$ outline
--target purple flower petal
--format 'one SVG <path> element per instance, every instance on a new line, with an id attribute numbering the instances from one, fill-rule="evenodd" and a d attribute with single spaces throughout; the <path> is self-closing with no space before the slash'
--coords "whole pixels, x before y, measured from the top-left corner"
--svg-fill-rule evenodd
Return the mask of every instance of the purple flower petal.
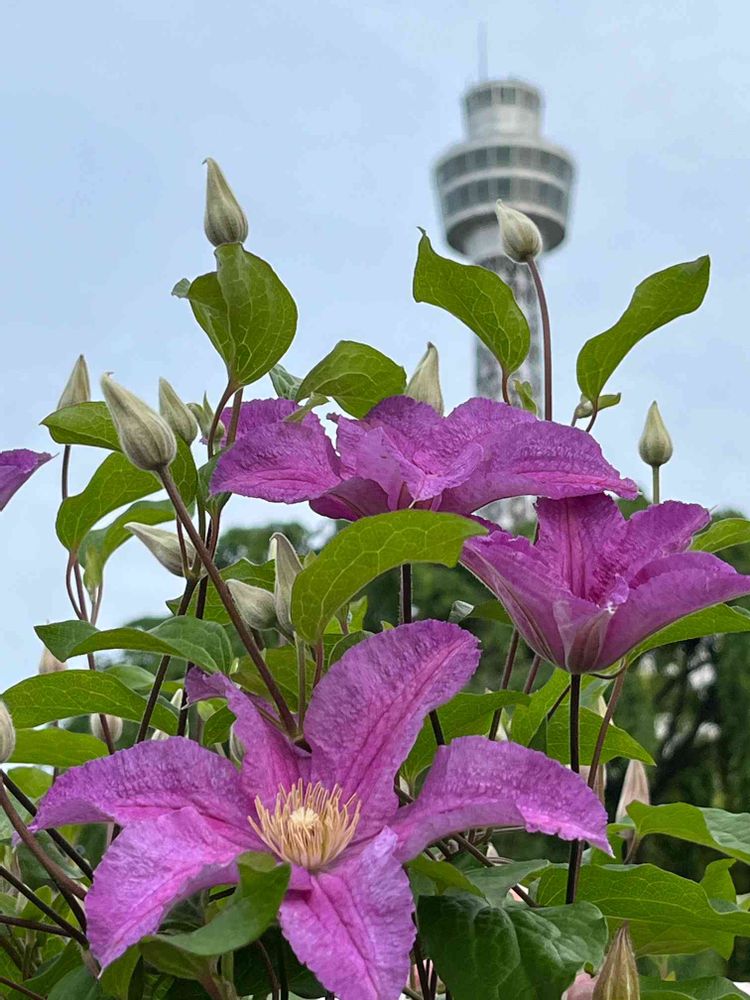
<path id="1" fill-rule="evenodd" d="M 38 453 L 28 450 L 20 449 L 0 452 L 0 511 L 4 509 L 11 498 L 39 467 L 49 461 L 53 456 L 47 453 Z"/>
<path id="2" fill-rule="evenodd" d="M 310 892 L 289 892 L 280 909 L 280 921 L 284 934 L 299 959 L 309 966 L 324 986 L 343 1000 L 397 1000 L 408 977 L 410 965 L 409 954 L 415 931 L 411 916 L 413 905 L 408 879 L 393 854 L 396 838 L 390 830 L 385 830 L 360 851 L 349 852 L 343 861 L 331 870 L 312 877 Z"/>
<path id="3" fill-rule="evenodd" d="M 245 817 L 250 812 L 254 813 L 254 798 L 259 795 L 264 805 L 269 806 L 275 799 L 280 787 L 291 788 L 300 777 L 306 777 L 308 764 L 305 753 L 293 746 L 281 732 L 263 718 L 257 710 L 253 699 L 243 691 L 229 678 L 221 674 L 206 675 L 193 668 L 188 674 L 187 691 L 191 702 L 211 698 L 225 698 L 236 719 L 234 725 L 235 733 L 245 750 L 241 771 L 241 782 L 246 802 Z"/>
<path id="4" fill-rule="evenodd" d="M 117 837 L 96 870 L 93 885 L 86 898 L 87 932 L 93 952 L 103 967 L 109 965 L 145 935 L 156 932 L 163 918 L 173 905 L 199 891 L 217 884 L 238 882 L 238 874 L 234 859 L 252 846 L 227 837 L 225 826 L 207 818 L 191 807 L 130 826 Z"/>
<path id="5" fill-rule="evenodd" d="M 192 805 L 231 835 L 232 830 L 247 831 L 249 838 L 253 837 L 246 818 L 251 801 L 243 793 L 240 776 L 231 762 L 185 738 L 175 737 L 162 741 L 146 741 L 107 757 L 96 759 L 62 774 L 42 799 L 31 829 L 37 830 L 72 823 L 106 822 L 113 821 L 123 826 L 157 817 Z"/>
<path id="6" fill-rule="evenodd" d="M 352 521 L 363 517 L 390 511 L 388 495 L 377 483 L 355 477 L 343 481 L 329 491 L 310 501 L 310 506 L 315 512 L 327 517 Z"/>
<path id="7" fill-rule="evenodd" d="M 259 400 L 242 406 L 237 442 L 220 457 L 210 485 L 213 492 L 229 491 L 238 494 L 277 502 L 292 503 L 313 498 L 336 486 L 340 481 L 337 456 L 317 416 L 308 413 L 300 423 L 288 423 L 282 418 L 299 408 L 288 400 Z"/>
<path id="8" fill-rule="evenodd" d="M 358 837 L 373 833 L 394 812 L 397 802 L 393 788 L 394 775 L 415 741 L 426 714 L 460 691 L 475 671 L 479 658 L 478 640 L 455 625 L 436 621 L 421 621 L 378 634 L 349 649 L 314 689 L 304 724 L 306 738 L 312 749 L 310 778 L 331 786 L 337 782 L 343 789 L 343 800 L 356 793 L 363 802 Z"/>
<path id="9" fill-rule="evenodd" d="M 585 840 L 611 854 L 606 834 L 607 814 L 598 798 L 578 776 L 543 754 L 512 743 L 492 743 L 481 737 L 456 738 L 448 747 L 439 747 L 434 762 L 416 802 L 397 811 L 390 825 L 400 838 L 396 856 L 402 861 L 410 860 L 429 844 L 452 833 L 474 827 L 524 826 L 527 831 L 556 835 L 566 840 Z"/>

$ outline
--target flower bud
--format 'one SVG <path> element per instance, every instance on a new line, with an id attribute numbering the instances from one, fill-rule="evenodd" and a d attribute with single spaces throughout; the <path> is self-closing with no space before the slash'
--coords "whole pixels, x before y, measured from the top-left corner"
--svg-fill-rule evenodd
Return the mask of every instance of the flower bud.
<path id="1" fill-rule="evenodd" d="M 182 552 L 178 536 L 172 532 L 135 522 L 130 522 L 125 525 L 126 530 L 139 539 L 161 564 L 165 568 L 171 573 L 184 578 L 187 570 L 195 564 L 196 552 L 191 542 L 185 537 L 184 543 L 188 564 L 187 568 L 183 565 Z"/>
<path id="2" fill-rule="evenodd" d="M 206 206 L 204 220 L 204 231 L 210 243 L 215 247 L 229 243 L 244 243 L 248 233 L 248 223 L 244 213 L 218 164 L 210 157 L 204 161 L 207 166 Z"/>
<path id="3" fill-rule="evenodd" d="M 205 442 L 209 436 L 214 416 L 214 412 L 209 402 L 206 394 L 204 393 L 203 403 L 188 403 L 187 407 L 196 419 Z M 216 443 L 223 439 L 226 433 L 226 428 L 223 422 L 219 419 L 214 439 Z"/>
<path id="4" fill-rule="evenodd" d="M 434 345 L 428 342 L 427 350 L 421 359 L 406 387 L 405 395 L 419 401 L 427 403 L 440 415 L 444 415 L 444 402 L 439 379 L 439 359 L 438 352 Z"/>
<path id="5" fill-rule="evenodd" d="M 169 701 L 179 711 L 182 705 L 183 689 L 179 688 Z M 162 741 L 171 738 L 170 734 L 158 729 L 155 729 L 150 738 L 153 741 Z"/>
<path id="6" fill-rule="evenodd" d="M 16 739 L 16 734 L 11 715 L 4 702 L 0 700 L 0 765 L 8 762 L 12 756 L 15 749 Z"/>
<path id="7" fill-rule="evenodd" d="M 280 628 L 290 634 L 293 630 L 290 614 L 292 588 L 297 575 L 302 571 L 302 565 L 298 556 L 291 543 L 282 533 L 274 533 L 271 538 L 271 556 L 275 561 L 275 577 L 274 598 L 276 615 Z"/>
<path id="8" fill-rule="evenodd" d="M 116 429 L 122 451 L 135 466 L 143 470 L 157 472 L 165 470 L 176 457 L 176 441 L 170 426 L 145 403 L 132 393 L 112 380 L 111 376 L 105 374 L 101 381 L 102 390 Z"/>
<path id="9" fill-rule="evenodd" d="M 198 428 L 197 422 L 193 414 L 179 397 L 170 383 L 164 378 L 159 379 L 159 409 L 161 415 L 177 436 L 190 446 L 197 436 Z"/>
<path id="10" fill-rule="evenodd" d="M 89 374 L 84 356 L 80 355 L 76 361 L 58 403 L 57 410 L 89 401 L 91 397 L 90 390 Z"/>
<path id="11" fill-rule="evenodd" d="M 640 1000 L 640 987 L 637 967 L 627 922 L 624 922 L 616 933 L 598 976 L 591 1000 Z"/>
<path id="12" fill-rule="evenodd" d="M 106 714 L 104 716 L 111 739 L 112 743 L 115 745 L 122 735 L 123 729 L 123 724 L 122 719 L 117 716 Z M 96 714 L 92 714 L 89 719 L 91 732 L 96 738 L 106 742 L 104 731 L 101 720 L 100 715 Z"/>
<path id="13" fill-rule="evenodd" d="M 605 764 L 600 763 L 598 767 L 594 785 L 592 789 L 602 803 L 604 805 L 606 792 L 607 778 L 607 770 Z M 590 772 L 590 767 L 586 766 L 580 766 L 580 772 L 581 778 L 588 783 Z"/>
<path id="14" fill-rule="evenodd" d="M 231 760 L 237 764 L 241 764 L 245 755 L 245 747 L 238 738 L 235 731 L 235 726 L 232 725 L 229 738 L 229 753 Z"/>
<path id="15" fill-rule="evenodd" d="M 590 418 L 593 413 L 593 403 L 583 394 L 581 394 L 580 401 L 576 407 L 574 413 L 574 419 L 575 421 L 586 418 Z"/>
<path id="16" fill-rule="evenodd" d="M 533 221 L 523 213 L 505 205 L 502 201 L 498 200 L 496 204 L 496 211 L 500 227 L 504 253 L 512 260 L 518 263 L 526 262 L 542 253 L 543 245 L 540 231 Z"/>
<path id="17" fill-rule="evenodd" d="M 661 416 L 657 403 L 654 401 L 649 408 L 643 432 L 639 442 L 639 453 L 642 460 L 653 468 L 657 468 L 669 461 L 673 453 L 673 446 L 672 441 Z"/>
<path id="18" fill-rule="evenodd" d="M 277 623 L 276 616 L 274 595 L 265 589 L 247 584 L 237 580 L 227 580 L 227 586 L 241 616 L 250 627 L 256 629 L 265 629 L 274 627 Z"/>
<path id="19" fill-rule="evenodd" d="M 56 657 L 45 647 L 44 648 L 40 660 L 38 668 L 38 674 L 43 675 L 58 672 L 65 670 L 67 666 L 66 662 L 60 660 Z"/>
<path id="20" fill-rule="evenodd" d="M 592 1000 L 593 991 L 596 984 L 596 980 L 584 972 L 578 975 L 573 983 L 563 995 L 562 1000 Z"/>

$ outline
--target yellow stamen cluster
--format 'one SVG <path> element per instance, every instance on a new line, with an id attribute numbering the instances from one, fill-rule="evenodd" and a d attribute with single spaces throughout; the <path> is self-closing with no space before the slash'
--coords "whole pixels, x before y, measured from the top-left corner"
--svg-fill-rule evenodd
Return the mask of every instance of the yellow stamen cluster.
<path id="1" fill-rule="evenodd" d="M 265 808 L 259 798 L 255 800 L 258 822 L 248 817 L 251 827 L 276 855 L 285 861 L 312 871 L 322 868 L 339 856 L 351 842 L 360 819 L 361 803 L 356 795 L 341 805 L 342 788 L 336 784 L 330 791 L 319 782 L 315 784 L 305 783 L 300 779 L 290 790 L 280 787 L 272 812 Z"/>

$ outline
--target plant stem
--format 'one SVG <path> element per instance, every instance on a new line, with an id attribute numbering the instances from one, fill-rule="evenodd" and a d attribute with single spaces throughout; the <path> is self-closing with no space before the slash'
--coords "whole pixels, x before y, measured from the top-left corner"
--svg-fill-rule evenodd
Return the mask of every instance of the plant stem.
<path id="1" fill-rule="evenodd" d="M 215 435 L 224 409 L 229 399 L 235 390 L 230 382 L 226 387 L 217 405 L 207 439 L 208 455 L 211 459 L 214 454 Z"/>
<path id="2" fill-rule="evenodd" d="M 298 679 L 298 724 L 300 729 L 302 729 L 306 710 L 307 690 L 307 685 L 306 648 L 305 644 L 299 637 L 295 637 Z"/>
<path id="3" fill-rule="evenodd" d="M 413 600 L 412 589 L 412 568 L 411 564 L 406 563 L 401 566 L 400 579 L 399 619 L 401 624 L 409 624 L 413 622 L 412 609 Z M 437 710 L 434 709 L 428 713 L 436 742 L 440 746 L 445 744 L 445 738 Z"/>
<path id="4" fill-rule="evenodd" d="M 652 504 L 660 504 L 660 466 L 652 466 Z"/>
<path id="5" fill-rule="evenodd" d="M 530 258 L 527 262 L 530 270 L 537 294 L 539 304 L 542 327 L 543 343 L 544 378 L 544 420 L 552 420 L 553 410 L 552 398 L 553 398 L 551 337 L 549 311 L 541 277 L 538 267 L 534 259 Z"/>
<path id="6" fill-rule="evenodd" d="M 183 687 L 181 703 L 179 712 L 178 729 L 177 735 L 181 736 L 185 736 L 187 732 L 189 709 L 186 688 Z M 198 588 L 198 593 L 196 603 L 195 615 L 196 619 L 202 619 L 204 615 L 207 595 L 207 589 L 208 579 L 204 576 L 200 581 Z M 185 680 L 195 664 L 188 662 L 186 665 L 185 676 Z"/>
<path id="7" fill-rule="evenodd" d="M 228 613 L 230 618 L 268 690 L 278 710 L 285 727 L 291 735 L 296 735 L 297 725 L 275 680 L 268 668 L 253 637 L 239 613 L 229 590 L 199 533 L 193 523 L 168 469 L 166 467 L 161 473 L 162 482 L 179 518 L 183 523 L 207 573 Z"/>
<path id="8" fill-rule="evenodd" d="M 47 904 L 32 890 L 16 877 L 4 866 L 0 865 L 0 876 L 18 891 L 22 895 L 36 906 L 39 910 L 58 924 L 62 930 L 85 947 L 89 947 L 85 936 Z"/>
<path id="9" fill-rule="evenodd" d="M 500 686 L 500 690 L 506 690 L 509 686 L 519 642 L 520 637 L 518 631 L 514 629 L 511 638 Z M 502 713 L 502 708 L 497 708 L 493 714 L 490 729 L 487 737 L 492 741 L 496 739 L 500 724 Z"/>
<path id="10" fill-rule="evenodd" d="M 66 937 L 73 937 L 87 947 L 88 943 L 85 937 L 77 931 L 74 936 L 56 924 L 55 925 L 37 922 L 33 920 L 0 914 L 0 925 L 4 925 L 37 931 L 37 932 Z"/>
<path id="11" fill-rule="evenodd" d="M 289 989 L 287 972 L 283 946 L 283 939 L 279 938 L 277 954 L 278 964 L 278 975 L 280 1000 L 289 1000 Z"/>
<path id="12" fill-rule="evenodd" d="M 414 959 L 420 983 L 420 987 L 424 1000 L 430 1000 L 429 981 L 427 971 L 422 953 L 418 933 L 413 946 Z"/>
<path id="13" fill-rule="evenodd" d="M 580 774 L 579 731 L 581 676 L 575 674 L 571 676 L 570 689 L 570 762 L 571 770 L 576 774 Z M 578 873 L 581 857 L 581 843 L 574 840 L 571 844 L 566 895 L 566 902 L 571 904 L 575 901 Z"/>
<path id="14" fill-rule="evenodd" d="M 538 673 L 539 668 L 541 664 L 541 657 L 537 654 L 535 654 L 523 689 L 523 694 L 529 694 L 532 689 Z"/>
<path id="15" fill-rule="evenodd" d="M 613 716 L 623 688 L 627 669 L 627 666 L 617 674 L 611 696 L 606 708 L 599 731 L 591 762 L 588 781 L 589 787 L 593 789 L 596 781 L 599 764 L 608 728 Z"/>
<path id="16" fill-rule="evenodd" d="M 23 985 L 15 982 L 5 977 L 0 976 L 0 984 L 4 985 L 34 1000 L 45 1000 L 42 996 L 32 991 Z"/>

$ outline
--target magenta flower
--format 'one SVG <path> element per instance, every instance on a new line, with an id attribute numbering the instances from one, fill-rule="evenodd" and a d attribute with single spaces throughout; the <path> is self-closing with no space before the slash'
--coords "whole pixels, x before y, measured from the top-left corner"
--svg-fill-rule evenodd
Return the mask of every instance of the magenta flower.
<path id="1" fill-rule="evenodd" d="M 482 398 L 471 399 L 443 418 L 428 405 L 400 395 L 385 399 L 360 420 L 337 417 L 336 451 L 315 414 L 308 414 L 298 423 L 285 419 L 300 407 L 284 399 L 257 400 L 243 405 L 236 444 L 219 459 L 211 488 L 287 504 L 307 500 L 318 514 L 347 520 L 409 507 L 469 514 L 495 500 L 523 495 L 538 495 L 559 498 L 611 490 L 629 498 L 637 495 L 637 487 L 606 462 L 596 441 L 580 430 L 539 420 L 526 411 Z"/>
<path id="2" fill-rule="evenodd" d="M 22 486 L 39 467 L 51 459 L 52 455 L 45 453 L 39 453 L 24 449 L 20 449 L 0 452 L 0 510 L 3 510 L 16 491 Z"/>
<path id="3" fill-rule="evenodd" d="M 670 501 L 645 509 L 626 520 L 613 500 L 604 494 L 557 501 L 538 501 L 539 535 L 536 545 L 522 537 L 514 537 L 490 525 L 491 534 L 466 542 L 461 560 L 503 603 L 523 638 L 543 658 L 575 674 L 599 670 L 612 664 L 649 636 L 682 617 L 715 604 L 750 593 L 750 576 L 742 576 L 720 558 L 705 552 L 686 552 L 693 535 L 709 523 L 709 512 L 697 505 Z"/>
<path id="4" fill-rule="evenodd" d="M 393 782 L 428 713 L 462 689 L 478 665 L 477 640 L 453 624 L 425 620 L 379 634 L 348 650 L 315 688 L 303 725 L 309 752 L 294 746 L 256 710 L 255 702 L 224 676 L 193 673 L 188 683 L 192 698 L 225 697 L 237 719 L 234 730 L 247 751 L 239 771 L 227 760 L 183 738 L 143 743 L 62 775 L 42 801 L 33 828 L 112 820 L 124 828 L 102 859 L 86 901 L 89 939 L 99 961 L 106 966 L 144 935 L 154 932 L 171 905 L 205 887 L 237 881 L 236 857 L 247 850 L 264 851 L 292 865 L 291 882 L 279 914 L 282 930 L 299 958 L 342 1000 L 395 1000 L 408 976 L 414 931 L 412 894 L 402 865 L 434 841 L 464 828 L 514 826 L 590 842 L 608 852 L 605 810 L 581 779 L 544 755 L 512 743 L 492 743 L 482 737 L 464 737 L 440 748 L 416 802 L 400 809 Z"/>

